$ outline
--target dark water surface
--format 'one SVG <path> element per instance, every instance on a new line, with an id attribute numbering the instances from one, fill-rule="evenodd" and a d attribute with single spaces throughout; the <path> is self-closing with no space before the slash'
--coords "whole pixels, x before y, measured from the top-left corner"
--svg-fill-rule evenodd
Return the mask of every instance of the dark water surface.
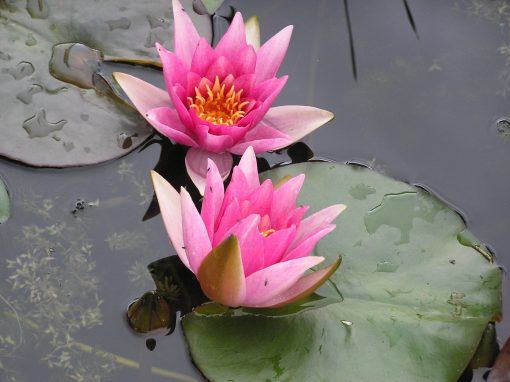
<path id="1" fill-rule="evenodd" d="M 227 3 L 241 10 L 246 17 L 256 13 L 260 18 L 263 41 L 288 24 L 295 24 L 292 43 L 281 72 L 291 76 L 276 104 L 310 104 L 333 111 L 337 118 L 305 140 L 318 158 L 365 164 L 388 175 L 428 189 L 461 213 L 471 231 L 495 252 L 499 265 L 510 268 L 510 122 L 500 122 L 510 116 L 510 45 L 510 2 L 484 0 L 448 1 L 433 0 L 397 1 L 368 0 L 344 2 L 339 0 L 237 1 Z M 180 327 L 171 335 L 135 336 L 124 320 L 126 306 L 154 285 L 145 266 L 171 253 L 160 216 L 142 221 L 153 197 L 148 172 L 158 164 L 159 171 L 171 175 L 175 184 L 184 182 L 182 149 L 156 143 L 105 165 L 62 170 L 32 169 L 4 160 L 0 161 L 0 174 L 8 185 L 13 202 L 12 218 L 1 227 L 0 306 L 8 314 L 0 319 L 0 381 L 183 381 L 200 380 L 200 375 L 190 362 Z M 510 319 L 504 320 L 497 328 L 501 344 L 510 334 Z M 271 165 L 289 160 L 288 152 L 265 155 Z M 143 75 L 162 85 L 158 72 Z M 146 345 L 147 338 L 154 338 L 157 344 L 151 352 Z M 505 315 L 510 318 L 508 299 L 505 294 Z M 222 6 L 221 14 L 228 15 L 228 5 Z M 110 64 L 104 71 L 120 70 Z M 349 12 L 350 34 L 345 11 Z M 137 68 L 121 67 L 133 71 Z"/>

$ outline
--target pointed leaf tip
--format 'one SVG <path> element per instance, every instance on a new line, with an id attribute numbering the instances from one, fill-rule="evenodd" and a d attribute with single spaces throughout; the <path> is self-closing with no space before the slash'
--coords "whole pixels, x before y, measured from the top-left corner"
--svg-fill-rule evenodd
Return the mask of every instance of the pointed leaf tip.
<path id="1" fill-rule="evenodd" d="M 197 277 L 204 292 L 211 300 L 219 302 L 224 305 L 235 307 L 240 305 L 244 299 L 246 294 L 246 285 L 240 249 L 237 238 L 233 235 L 231 235 L 209 253 L 205 258 L 199 268 L 197 273 Z"/>

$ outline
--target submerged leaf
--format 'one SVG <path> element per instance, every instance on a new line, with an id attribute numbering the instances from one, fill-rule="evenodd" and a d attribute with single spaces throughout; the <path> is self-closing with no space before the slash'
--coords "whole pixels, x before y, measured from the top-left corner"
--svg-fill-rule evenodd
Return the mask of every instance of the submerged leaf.
<path id="1" fill-rule="evenodd" d="M 10 216 L 10 200 L 6 185 L 5 184 L 1 178 L 0 179 L 0 224 L 2 224 L 6 222 Z"/>
<path id="2" fill-rule="evenodd" d="M 340 202 L 348 206 L 335 231 L 318 244 L 314 253 L 332 261 L 342 252 L 343 265 L 320 291 L 326 296 L 343 296 L 343 301 L 289 316 L 269 317 L 243 310 L 242 314 L 217 311 L 213 318 L 199 309 L 183 318 L 183 326 L 194 362 L 209 380 L 336 381 L 457 381 L 475 353 L 488 322 L 499 317 L 501 309 L 501 270 L 476 249 L 459 241 L 457 235 L 466 229 L 462 219 L 439 200 L 422 190 L 358 167 L 329 163 L 307 163 L 279 168 L 263 174 L 263 178 L 279 179 L 305 172 L 307 179 L 298 200 L 315 210 Z M 371 190 L 360 198 L 351 188 L 358 186 Z"/>
<path id="3" fill-rule="evenodd" d="M 181 261 L 178 256 L 169 256 L 151 263 L 147 267 L 155 283 L 157 292 L 161 294 L 166 299 L 171 302 L 173 306 L 183 314 L 190 312 L 195 307 L 208 300 L 202 292 L 199 284 L 195 276 Z"/>
<path id="4" fill-rule="evenodd" d="M 136 300 L 129 306 L 127 314 L 129 324 L 134 330 L 140 333 L 147 333 L 158 329 L 175 327 L 175 313 L 162 295 L 156 291 L 152 291 L 144 294 L 143 296 Z"/>

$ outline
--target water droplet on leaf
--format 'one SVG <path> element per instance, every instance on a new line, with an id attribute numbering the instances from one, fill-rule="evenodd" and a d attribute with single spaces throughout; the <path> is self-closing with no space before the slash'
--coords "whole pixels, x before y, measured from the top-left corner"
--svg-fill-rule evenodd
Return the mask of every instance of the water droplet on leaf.
<path id="1" fill-rule="evenodd" d="M 26 8 L 31 17 L 35 19 L 44 19 L 48 18 L 49 14 L 49 8 L 46 2 L 46 0 L 27 0 L 27 3 Z"/>
<path id="2" fill-rule="evenodd" d="M 122 17 L 122 18 L 114 20 L 109 20 L 104 22 L 108 25 L 110 31 L 112 31 L 116 29 L 122 29 L 126 30 L 130 28 L 131 22 L 128 18 L 124 17 Z"/>
<path id="3" fill-rule="evenodd" d="M 376 271 L 379 272 L 394 272 L 399 268 L 399 264 L 395 264 L 390 261 L 382 261 L 378 263 L 377 262 Z"/>
<path id="4" fill-rule="evenodd" d="M 30 138 L 44 137 L 55 131 L 61 130 L 67 121 L 63 120 L 53 123 L 48 122 L 46 118 L 46 113 L 44 109 L 40 109 L 35 115 L 23 122 L 22 126 L 26 131 L 29 134 Z"/>

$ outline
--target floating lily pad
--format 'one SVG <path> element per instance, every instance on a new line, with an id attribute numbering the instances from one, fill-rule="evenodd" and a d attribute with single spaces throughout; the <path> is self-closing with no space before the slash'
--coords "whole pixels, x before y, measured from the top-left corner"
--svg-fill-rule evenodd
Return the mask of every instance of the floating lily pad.
<path id="1" fill-rule="evenodd" d="M 138 62 L 156 58 L 155 41 L 170 48 L 172 37 L 172 13 L 170 0 L 146 2 L 119 0 L 106 0 L 95 3 L 52 0 L 0 0 L 0 99 L 0 135 L 0 154 L 33 166 L 48 167 L 61 167 L 93 164 L 121 156 L 134 149 L 153 132 L 136 111 L 110 93 L 108 82 L 100 74 L 101 59 L 122 56 Z M 192 0 L 183 2 L 202 35 L 211 41 L 212 35 L 211 17 L 207 14 L 199 15 L 193 11 Z"/>
<path id="2" fill-rule="evenodd" d="M 0 224 L 1 224 L 5 223 L 8 219 L 10 215 L 10 200 L 5 183 L 3 182 L 1 178 L 0 179 Z"/>
<path id="3" fill-rule="evenodd" d="M 461 218 L 440 201 L 424 191 L 360 167 L 328 163 L 307 163 L 278 168 L 262 175 L 275 181 L 285 176 L 305 172 L 307 178 L 298 202 L 310 205 L 315 210 L 340 202 L 349 207 L 337 220 L 337 229 L 319 243 L 315 252 L 332 262 L 340 251 L 343 255 L 343 265 L 331 278 L 334 287 L 320 290 L 324 294 L 334 296 L 341 292 L 344 301 L 286 317 L 269 317 L 247 314 L 240 315 L 192 313 L 183 318 L 183 326 L 194 362 L 208 379 L 215 381 L 269 380 L 274 381 L 456 381 L 473 357 L 488 322 L 499 318 L 501 307 L 501 271 L 476 247 L 477 240 L 459 240 L 458 236 L 466 238 L 466 228 Z M 352 187 L 361 189 L 362 198 Z"/>
<path id="4" fill-rule="evenodd" d="M 202 0 L 202 2 L 209 13 L 212 14 L 220 7 L 223 2 L 223 0 Z"/>

